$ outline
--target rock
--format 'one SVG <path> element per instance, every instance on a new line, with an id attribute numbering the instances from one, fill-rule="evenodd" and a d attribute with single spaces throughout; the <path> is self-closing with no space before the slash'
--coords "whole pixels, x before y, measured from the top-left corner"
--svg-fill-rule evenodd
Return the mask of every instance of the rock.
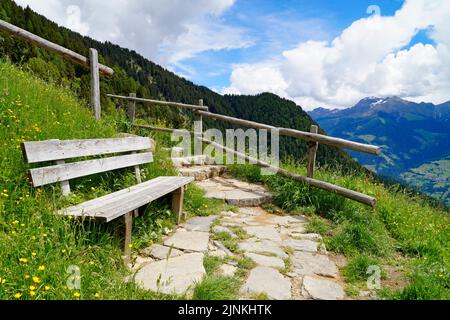
<path id="1" fill-rule="evenodd" d="M 136 271 L 143 267 L 145 265 L 154 261 L 152 258 L 148 257 L 143 257 L 137 256 L 133 261 L 132 263 L 128 264 L 129 269 L 133 271 Z"/>
<path id="2" fill-rule="evenodd" d="M 168 246 L 172 246 L 179 249 L 192 251 L 199 252 L 204 252 L 208 250 L 209 233 L 205 232 L 193 231 L 187 231 L 179 230 L 170 237 L 164 241 L 164 245 Z"/>
<path id="3" fill-rule="evenodd" d="M 222 258 L 226 257 L 227 255 L 228 254 L 224 251 L 220 249 L 212 251 L 210 251 L 208 253 L 209 257 L 210 256 Z"/>
<path id="4" fill-rule="evenodd" d="M 338 284 L 334 282 L 329 280 L 321 279 L 309 276 L 304 276 L 303 282 L 302 293 L 307 296 L 313 299 L 322 300 L 333 300 L 344 299 L 345 295 L 343 288 Z"/>
<path id="5" fill-rule="evenodd" d="M 260 239 L 265 239 L 280 242 L 281 240 L 280 234 L 278 232 L 273 226 L 251 226 L 247 227 L 244 227 L 244 229 L 248 234 L 256 237 Z"/>
<path id="6" fill-rule="evenodd" d="M 276 257 L 257 254 L 249 252 L 247 252 L 243 255 L 251 259 L 257 264 L 261 266 L 271 267 L 276 268 L 284 268 L 285 266 L 284 262 L 280 258 Z"/>
<path id="7" fill-rule="evenodd" d="M 212 228 L 212 232 L 216 233 L 220 233 L 223 232 L 227 233 L 233 238 L 237 238 L 237 235 L 232 232 L 229 228 L 222 226 L 216 226 Z"/>
<path id="8" fill-rule="evenodd" d="M 336 265 L 325 255 L 317 254 L 306 252 L 296 251 L 292 257 L 293 271 L 294 272 L 299 275 L 315 275 L 313 274 L 329 277 L 336 277 L 338 272 Z"/>
<path id="9" fill-rule="evenodd" d="M 237 267 L 232 265 L 226 264 L 222 264 L 224 265 L 219 266 L 219 271 L 223 276 L 227 276 L 232 277 L 235 273 L 237 269 Z"/>
<path id="10" fill-rule="evenodd" d="M 135 282 L 141 287 L 147 290 L 169 294 L 174 293 L 179 294 L 183 294 L 191 287 L 202 280 L 206 273 L 203 264 L 203 253 L 190 253 L 176 257 L 151 263 L 146 265 L 137 272 L 135 276 Z"/>
<path id="11" fill-rule="evenodd" d="M 269 240 L 265 240 L 257 241 L 254 239 L 249 239 L 245 241 L 238 244 L 239 248 L 244 251 L 246 252 L 263 253 L 272 253 L 279 257 L 279 258 L 284 259 L 288 257 L 288 255 L 283 251 L 279 245 Z"/>
<path id="12" fill-rule="evenodd" d="M 141 253 L 142 254 L 146 256 L 150 256 L 157 259 L 166 259 L 170 257 L 175 257 L 180 255 L 184 253 L 183 252 L 174 248 L 172 248 L 158 244 L 155 244 L 150 247 L 148 247 L 142 250 Z M 170 251 L 170 255 L 169 257 L 169 253 Z"/>
<path id="13" fill-rule="evenodd" d="M 209 242 L 208 245 L 208 251 L 213 251 L 217 250 L 217 248 L 213 243 Z"/>
<path id="14" fill-rule="evenodd" d="M 315 242 L 316 241 L 306 240 L 288 239 L 284 241 L 283 240 L 283 245 L 291 248 L 297 251 L 317 252 L 319 243 Z"/>
<path id="15" fill-rule="evenodd" d="M 307 219 L 305 217 L 301 216 L 293 216 L 286 215 L 282 216 L 275 216 L 270 219 L 272 223 L 279 224 L 277 225 L 284 226 L 288 226 L 293 224 L 294 223 L 303 223 L 307 222 Z"/>
<path id="16" fill-rule="evenodd" d="M 270 201 L 272 197 L 270 193 L 266 190 L 264 186 L 240 181 L 235 179 L 219 177 L 215 177 L 207 180 L 197 182 L 197 184 L 206 191 L 206 197 L 226 200 L 227 203 L 240 206 L 256 206 L 266 202 Z"/>
<path id="17" fill-rule="evenodd" d="M 303 239 L 315 241 L 320 241 L 322 240 L 322 236 L 320 234 L 314 233 L 309 233 L 305 234 L 293 234 L 296 236 Z"/>
<path id="18" fill-rule="evenodd" d="M 266 293 L 270 299 L 283 300 L 291 299 L 291 286 L 290 281 L 284 278 L 279 271 L 268 267 L 259 266 L 251 270 L 250 274 L 246 282 L 242 288 L 241 291 L 246 294 L 251 294 Z"/>
<path id="19" fill-rule="evenodd" d="M 182 225 L 186 230 L 193 231 L 209 232 L 211 224 L 212 224 L 217 217 L 218 216 L 212 215 L 214 216 L 198 217 L 194 217 L 192 218 Z"/>
<path id="20" fill-rule="evenodd" d="M 239 207 L 239 212 L 242 214 L 249 216 L 261 216 L 263 213 L 264 215 L 264 210 L 262 208 L 258 207 L 241 207 L 240 209 Z"/>
<path id="21" fill-rule="evenodd" d="M 218 247 L 218 248 L 226 253 L 226 255 L 231 256 L 233 256 L 233 253 L 226 247 L 220 242 L 216 240 L 213 241 L 213 242 L 216 247 Z"/>

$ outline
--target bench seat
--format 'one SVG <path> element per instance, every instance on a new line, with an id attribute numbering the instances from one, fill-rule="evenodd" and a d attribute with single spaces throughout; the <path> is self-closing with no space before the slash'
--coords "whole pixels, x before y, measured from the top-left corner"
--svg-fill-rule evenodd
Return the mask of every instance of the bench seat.
<path id="1" fill-rule="evenodd" d="M 191 177 L 165 176 L 161 176 L 156 178 L 110 194 L 70 207 L 57 211 L 58 214 L 74 216 L 75 217 L 86 217 L 91 218 L 105 222 L 109 222 L 153 201 L 167 194 L 169 194 L 183 187 L 195 179 Z"/>

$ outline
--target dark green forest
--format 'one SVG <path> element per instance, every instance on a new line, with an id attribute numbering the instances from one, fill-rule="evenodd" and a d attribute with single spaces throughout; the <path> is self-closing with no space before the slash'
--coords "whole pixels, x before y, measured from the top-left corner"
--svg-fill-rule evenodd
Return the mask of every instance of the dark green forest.
<path id="1" fill-rule="evenodd" d="M 33 11 L 28 7 L 24 9 L 10 0 L 1 0 L 0 5 L 0 18 L 19 27 L 88 57 L 88 48 L 97 48 L 100 62 L 113 68 L 116 73 L 111 77 L 101 77 L 101 94 L 102 112 L 111 112 L 117 108 L 125 107 L 123 101 L 112 100 L 105 95 L 109 93 L 127 95 L 131 92 L 136 92 L 138 97 L 197 104 L 199 99 L 203 99 L 205 105 L 209 106 L 211 112 L 218 113 L 277 126 L 309 131 L 310 124 L 316 124 L 309 115 L 293 102 L 268 93 L 252 96 L 220 95 L 203 86 L 198 86 L 152 62 L 135 52 L 109 42 L 99 42 L 62 27 Z M 47 81 L 58 83 L 68 87 L 82 99 L 88 101 L 90 89 L 89 70 L 10 35 L 0 32 L 0 58 L 7 58 L 32 72 Z M 137 108 L 137 117 L 145 120 L 149 123 L 160 122 L 175 128 L 186 128 L 191 122 L 192 114 L 179 109 L 144 105 Z M 337 148 L 320 145 L 317 158 L 319 164 L 336 166 L 350 170 L 362 170 L 362 167 L 345 152 Z M 307 145 L 304 141 L 282 136 L 280 144 L 280 154 L 282 158 L 288 157 L 300 161 L 305 160 Z M 205 120 L 205 127 L 216 127 L 222 129 L 232 127 L 219 121 Z"/>

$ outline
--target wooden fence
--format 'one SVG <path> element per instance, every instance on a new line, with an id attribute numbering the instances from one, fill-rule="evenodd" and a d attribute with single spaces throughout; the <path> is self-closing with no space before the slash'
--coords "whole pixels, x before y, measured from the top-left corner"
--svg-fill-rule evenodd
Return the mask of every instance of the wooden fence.
<path id="1" fill-rule="evenodd" d="M 167 132 L 172 132 L 177 129 L 165 128 L 143 125 L 138 125 L 134 123 L 135 115 L 136 102 L 146 103 L 169 106 L 183 108 L 192 110 L 196 115 L 195 119 L 200 125 L 195 126 L 193 133 L 195 138 L 216 147 L 233 154 L 242 159 L 251 161 L 259 166 L 269 168 L 278 174 L 299 181 L 303 182 L 315 187 L 332 192 L 367 205 L 374 207 L 376 204 L 376 199 L 367 195 L 322 181 L 313 179 L 317 152 L 319 143 L 340 148 L 350 149 L 356 151 L 374 155 L 380 155 L 382 151 L 380 147 L 328 136 L 318 133 L 318 126 L 312 125 L 309 132 L 302 131 L 288 128 L 282 128 L 260 123 L 209 112 L 208 107 L 203 105 L 203 100 L 200 100 L 198 105 L 186 104 L 174 102 L 161 101 L 141 98 L 137 98 L 135 94 L 124 96 L 108 94 L 109 97 L 128 101 L 128 113 L 132 125 L 136 127 Z M 308 142 L 308 151 L 307 176 L 302 176 L 258 160 L 214 142 L 203 138 L 203 132 L 202 117 L 206 117 L 231 123 L 237 125 L 259 129 L 274 130 L 280 135 L 302 139 Z"/>
<path id="2" fill-rule="evenodd" d="M 68 49 L 40 37 L 32 33 L 15 26 L 0 19 L 0 30 L 4 31 L 36 45 L 40 47 L 56 53 L 69 60 L 76 63 L 90 68 L 91 78 L 91 106 L 96 119 L 99 120 L 101 116 L 100 91 L 100 73 L 104 75 L 113 75 L 114 71 L 110 67 L 103 65 L 98 62 L 98 53 L 96 49 L 91 48 L 89 51 L 89 57 L 86 57 Z"/>

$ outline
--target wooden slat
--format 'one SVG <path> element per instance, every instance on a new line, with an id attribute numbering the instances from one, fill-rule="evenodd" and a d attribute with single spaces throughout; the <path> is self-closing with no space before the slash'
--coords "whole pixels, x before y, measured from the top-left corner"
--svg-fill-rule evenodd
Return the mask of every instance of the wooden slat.
<path id="1" fill-rule="evenodd" d="M 97 139 L 71 140 L 53 140 L 26 142 L 22 143 L 22 148 L 24 156 L 28 163 L 33 163 L 66 159 L 89 156 L 135 151 L 152 149 L 153 147 L 151 139 L 143 137 L 127 137 L 125 138 Z"/>
<path id="2" fill-rule="evenodd" d="M 151 99 L 140 98 L 125 96 L 109 94 L 107 94 L 108 97 L 113 98 L 126 100 L 139 102 L 155 104 L 160 105 L 176 107 L 195 110 L 208 110 L 208 106 L 201 106 L 182 103 L 157 100 Z"/>
<path id="3" fill-rule="evenodd" d="M 308 178 L 313 178 L 315 167 L 316 156 L 318 148 L 318 143 L 316 142 L 309 142 L 308 151 L 307 175 Z M 314 133 L 318 133 L 318 126 L 316 125 L 311 125 L 310 130 L 310 132 Z"/>
<path id="4" fill-rule="evenodd" d="M 191 177 L 170 177 L 162 176 L 157 178 L 129 188 L 95 199 L 86 202 L 79 205 L 64 209 L 57 212 L 59 214 L 76 216 L 77 217 L 89 217 L 108 222 L 166 195 L 175 191 L 186 185 L 195 179 Z"/>
<path id="5" fill-rule="evenodd" d="M 33 184 L 35 187 L 53 183 L 60 181 L 68 180 L 93 174 L 123 168 L 129 167 L 151 162 L 153 158 L 151 151 L 150 152 L 142 153 L 119 156 L 100 159 L 90 160 L 45 167 L 33 169 L 30 170 L 30 174 L 32 179 Z"/>
<path id="6" fill-rule="evenodd" d="M 89 59 L 75 52 L 42 38 L 27 31 L 17 27 L 2 20 L 0 20 L 0 29 L 35 44 L 40 47 L 47 49 L 56 53 L 74 62 L 85 66 L 89 66 Z M 99 64 L 99 68 L 102 73 L 106 75 L 113 75 L 114 73 L 113 69 L 104 65 Z"/>

